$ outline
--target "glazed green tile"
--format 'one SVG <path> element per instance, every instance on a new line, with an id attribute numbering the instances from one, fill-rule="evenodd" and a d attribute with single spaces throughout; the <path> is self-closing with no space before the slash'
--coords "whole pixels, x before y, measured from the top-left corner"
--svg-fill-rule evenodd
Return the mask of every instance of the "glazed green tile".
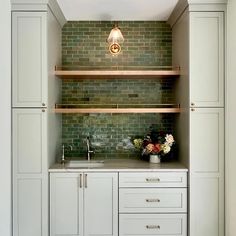
<path id="1" fill-rule="evenodd" d="M 92 21 L 77 22 L 73 21 L 65 24 L 62 31 L 62 59 L 63 65 L 80 67 L 84 66 L 92 68 L 101 66 L 109 69 L 115 66 L 119 69 L 124 69 L 128 66 L 134 66 L 138 67 L 149 66 L 167 66 L 171 65 L 172 57 L 172 34 L 170 26 L 164 22 L 148 21 L 150 22 L 138 21 L 119 22 L 119 26 L 125 38 L 125 42 L 121 44 L 122 50 L 118 56 L 112 56 L 108 51 L 108 47 L 106 40 L 114 22 Z M 85 140 L 86 136 L 90 135 L 92 145 L 96 153 L 93 157 L 97 159 L 118 158 L 140 158 L 140 153 L 136 150 L 132 149 L 126 150 L 123 141 L 138 135 L 144 136 L 152 124 L 158 128 L 173 133 L 175 129 L 174 124 L 173 115 L 148 114 L 65 114 L 62 117 L 62 142 L 68 144 L 72 143 L 74 148 L 72 152 L 66 151 L 66 155 L 73 158 L 86 158 L 86 144 Z M 114 103 L 126 104 L 147 103 L 170 103 L 174 101 L 173 85 L 173 81 L 169 80 L 143 79 L 138 80 L 126 79 L 112 79 L 102 80 L 98 79 L 82 80 L 78 81 L 70 80 L 62 80 L 62 102 L 74 104 L 82 103 L 86 104 L 95 103 L 101 104 Z"/>

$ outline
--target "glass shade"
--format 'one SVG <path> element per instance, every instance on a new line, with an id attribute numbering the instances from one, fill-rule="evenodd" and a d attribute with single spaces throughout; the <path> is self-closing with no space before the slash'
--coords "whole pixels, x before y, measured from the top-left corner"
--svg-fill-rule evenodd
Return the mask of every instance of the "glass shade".
<path id="1" fill-rule="evenodd" d="M 124 42 L 124 38 L 120 30 L 116 25 L 111 31 L 107 39 L 107 41 L 109 44 L 118 43 L 122 43 Z"/>

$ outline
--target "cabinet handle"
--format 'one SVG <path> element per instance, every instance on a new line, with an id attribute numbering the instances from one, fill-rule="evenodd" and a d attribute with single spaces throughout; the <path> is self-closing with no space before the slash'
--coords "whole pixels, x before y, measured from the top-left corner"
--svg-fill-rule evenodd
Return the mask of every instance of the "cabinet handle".
<path id="1" fill-rule="evenodd" d="M 146 178 L 146 182 L 160 182 L 160 178 Z"/>
<path id="2" fill-rule="evenodd" d="M 160 229 L 160 226 L 158 225 L 146 225 L 146 228 L 149 229 Z"/>
<path id="3" fill-rule="evenodd" d="M 80 177 L 79 182 L 79 187 L 82 188 L 82 174 L 80 174 L 80 175 L 79 179 Z"/>
<path id="4" fill-rule="evenodd" d="M 146 202 L 160 202 L 160 199 L 146 199 Z"/>
<path id="5" fill-rule="evenodd" d="M 85 176 L 84 181 L 84 187 L 87 188 L 87 174 L 83 175 Z"/>

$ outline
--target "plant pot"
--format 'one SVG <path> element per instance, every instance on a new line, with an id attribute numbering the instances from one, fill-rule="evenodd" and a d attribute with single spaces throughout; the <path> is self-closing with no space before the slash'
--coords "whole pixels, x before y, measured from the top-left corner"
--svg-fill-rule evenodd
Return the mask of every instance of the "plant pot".
<path id="1" fill-rule="evenodd" d="M 161 162 L 160 155 L 156 154 L 151 154 L 150 157 L 149 162 L 152 163 L 160 163 Z"/>

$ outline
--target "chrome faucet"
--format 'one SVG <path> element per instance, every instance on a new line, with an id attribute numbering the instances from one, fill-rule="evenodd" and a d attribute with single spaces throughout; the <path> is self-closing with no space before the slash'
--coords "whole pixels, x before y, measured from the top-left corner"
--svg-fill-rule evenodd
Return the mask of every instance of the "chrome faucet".
<path id="1" fill-rule="evenodd" d="M 90 161 L 91 159 L 91 158 L 90 154 L 95 152 L 91 150 L 90 147 L 90 142 L 89 137 L 86 137 L 87 153 L 87 160 Z"/>
<path id="2" fill-rule="evenodd" d="M 61 162 L 63 165 L 66 161 L 65 156 L 65 146 L 63 143 L 62 148 L 62 153 Z M 68 146 L 72 152 L 72 149 L 73 151 L 72 145 L 68 145 Z"/>

